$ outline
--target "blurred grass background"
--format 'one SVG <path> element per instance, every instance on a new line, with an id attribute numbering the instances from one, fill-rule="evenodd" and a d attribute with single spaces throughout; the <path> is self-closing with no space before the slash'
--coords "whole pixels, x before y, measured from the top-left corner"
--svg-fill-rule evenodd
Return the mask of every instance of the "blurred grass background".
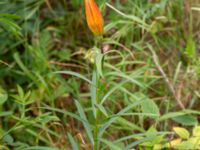
<path id="1" fill-rule="evenodd" d="M 192 132 L 191 128 L 197 125 L 199 121 L 200 91 L 200 61 L 199 57 L 200 43 L 200 0 L 98 0 L 97 2 L 101 9 L 105 20 L 105 32 L 103 41 L 100 47 L 104 53 L 104 75 L 101 81 L 101 105 L 98 106 L 102 113 L 100 127 L 100 149 L 130 149 L 134 147 L 138 149 L 146 148 L 155 149 L 155 145 L 166 143 L 176 138 L 172 128 L 176 126 L 182 126 Z M 1 0 L 0 5 L 0 104 L 0 149 L 12 149 L 16 150 L 29 149 L 45 150 L 56 149 L 92 149 L 92 144 L 89 136 L 93 129 L 93 119 L 91 101 L 90 85 L 84 79 L 91 79 L 92 75 L 91 58 L 91 51 L 95 41 L 87 26 L 84 13 L 84 4 L 82 0 Z M 58 75 L 56 71 L 69 71 Z"/>

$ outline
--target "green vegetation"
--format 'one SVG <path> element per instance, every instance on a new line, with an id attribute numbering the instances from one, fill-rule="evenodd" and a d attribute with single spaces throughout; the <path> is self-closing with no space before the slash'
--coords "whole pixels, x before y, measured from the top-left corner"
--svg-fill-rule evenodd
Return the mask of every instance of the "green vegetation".
<path id="1" fill-rule="evenodd" d="M 138 149 L 200 149 L 200 129 L 199 122 L 200 110 L 200 57 L 200 0 L 100 0 L 96 1 L 101 10 L 104 17 L 104 34 L 102 38 L 95 37 L 88 28 L 85 17 L 84 0 L 0 0 L 0 7 L 0 141 L 0 150 L 88 150 L 92 149 L 99 150 L 129 150 L 133 148 Z"/>

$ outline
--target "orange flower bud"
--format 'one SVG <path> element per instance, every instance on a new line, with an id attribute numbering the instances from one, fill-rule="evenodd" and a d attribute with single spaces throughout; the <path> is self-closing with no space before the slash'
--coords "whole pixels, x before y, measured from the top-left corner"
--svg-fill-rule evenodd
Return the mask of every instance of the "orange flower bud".
<path id="1" fill-rule="evenodd" d="M 102 15 L 96 3 L 95 4 L 95 0 L 85 0 L 86 18 L 88 26 L 90 29 L 94 34 L 94 35 L 98 36 L 103 34 L 103 25 L 104 23 Z"/>

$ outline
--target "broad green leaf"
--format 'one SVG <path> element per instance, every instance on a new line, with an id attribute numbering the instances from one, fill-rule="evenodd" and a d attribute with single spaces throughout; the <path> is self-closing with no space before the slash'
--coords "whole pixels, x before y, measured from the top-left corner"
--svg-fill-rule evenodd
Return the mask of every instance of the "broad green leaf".
<path id="1" fill-rule="evenodd" d="M 198 121 L 196 117 L 191 115 L 181 115 L 183 116 L 179 116 L 174 118 L 171 118 L 176 122 L 181 123 L 179 124 L 190 126 L 194 126 L 198 124 Z"/>
<path id="2" fill-rule="evenodd" d="M 158 107 L 154 101 L 147 98 L 141 105 L 142 111 L 144 113 L 146 113 L 155 114 L 159 116 L 159 111 Z"/>
<path id="3" fill-rule="evenodd" d="M 159 121 L 163 121 L 168 119 L 172 119 L 176 117 L 182 116 L 186 114 L 185 112 L 170 112 L 165 114 L 159 118 Z"/>
<path id="4" fill-rule="evenodd" d="M 4 142 L 9 144 L 13 144 L 14 140 L 14 138 L 9 134 L 8 134 L 4 136 L 3 139 Z"/>

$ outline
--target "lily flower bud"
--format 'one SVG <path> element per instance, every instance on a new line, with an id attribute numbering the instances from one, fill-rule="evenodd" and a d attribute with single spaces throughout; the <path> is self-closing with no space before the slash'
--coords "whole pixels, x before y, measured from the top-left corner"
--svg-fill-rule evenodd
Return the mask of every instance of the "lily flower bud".
<path id="1" fill-rule="evenodd" d="M 90 29 L 94 34 L 94 35 L 99 36 L 103 34 L 103 30 L 104 22 L 102 15 L 95 1 L 96 0 L 85 0 L 85 4 L 86 18 L 88 26 Z"/>

